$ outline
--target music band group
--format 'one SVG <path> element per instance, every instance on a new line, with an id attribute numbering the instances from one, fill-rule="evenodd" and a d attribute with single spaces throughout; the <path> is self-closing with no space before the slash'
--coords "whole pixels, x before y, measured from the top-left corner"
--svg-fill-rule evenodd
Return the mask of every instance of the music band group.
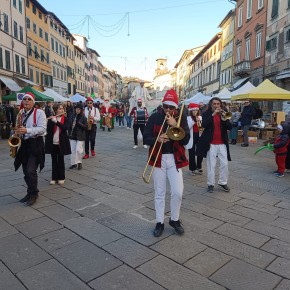
<path id="1" fill-rule="evenodd" d="M 183 181 L 182 168 L 188 166 L 191 172 L 198 174 L 202 173 L 202 159 L 207 157 L 207 177 L 208 191 L 213 192 L 215 184 L 215 170 L 217 157 L 220 161 L 218 185 L 225 191 L 230 191 L 227 185 L 228 177 L 228 163 L 230 159 L 228 137 L 227 131 L 231 129 L 231 123 L 222 107 L 221 99 L 215 97 L 211 99 L 208 108 L 200 118 L 198 104 L 190 104 L 187 109 L 189 113 L 185 114 L 184 103 L 179 110 L 178 96 L 172 88 L 166 92 L 162 101 L 162 106 L 148 117 L 147 109 L 142 104 L 142 99 L 138 99 L 137 103 L 130 113 L 134 119 L 134 149 L 137 144 L 137 136 L 139 129 L 143 135 L 143 147 L 150 146 L 149 150 L 148 165 L 153 166 L 148 178 L 146 173 L 147 166 L 143 173 L 144 181 L 149 182 L 152 174 L 155 194 L 156 226 L 153 233 L 158 238 L 164 230 L 164 220 L 166 185 L 166 180 L 169 180 L 171 196 L 170 206 L 171 212 L 169 223 L 179 235 L 183 234 L 184 230 L 180 222 L 179 217 L 183 191 Z M 110 123 L 104 119 L 111 115 L 110 108 L 105 102 L 100 111 L 93 106 L 93 100 L 88 97 L 85 109 L 81 103 L 76 103 L 75 110 L 68 118 L 65 114 L 65 107 L 61 104 L 55 104 L 53 108 L 56 115 L 47 118 L 43 110 L 34 108 L 35 98 L 33 94 L 25 93 L 22 102 L 23 109 L 18 112 L 15 133 L 11 138 L 20 138 L 19 148 L 15 154 L 15 171 L 22 165 L 25 181 L 27 185 L 27 195 L 19 201 L 31 206 L 38 198 L 38 185 L 37 168 L 43 169 L 45 160 L 45 154 L 51 154 L 52 162 L 52 178 L 50 184 L 65 184 L 65 173 L 64 156 L 71 154 L 71 164 L 70 169 L 82 169 L 82 159 L 89 157 L 89 147 L 92 157 L 96 154 L 94 149 L 98 121 L 102 118 L 103 126 L 107 125 L 109 130 Z M 189 161 L 186 155 L 186 149 L 188 149 Z M 85 155 L 82 156 L 85 144 Z M 200 135 L 200 127 L 204 129 Z"/>

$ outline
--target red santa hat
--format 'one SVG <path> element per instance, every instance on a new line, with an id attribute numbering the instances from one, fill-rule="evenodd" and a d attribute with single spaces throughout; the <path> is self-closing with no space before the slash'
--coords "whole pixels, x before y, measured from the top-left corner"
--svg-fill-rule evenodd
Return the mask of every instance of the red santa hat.
<path id="1" fill-rule="evenodd" d="M 26 92 L 23 97 L 22 99 L 27 98 L 31 99 L 35 104 L 35 95 L 34 94 L 30 92 Z"/>
<path id="2" fill-rule="evenodd" d="M 174 91 L 176 90 L 171 89 L 167 91 L 164 96 L 162 103 L 167 105 L 174 106 L 177 108 L 178 106 L 178 97 L 176 92 Z"/>
<path id="3" fill-rule="evenodd" d="M 86 100 L 86 102 L 93 102 L 93 99 L 90 97 L 89 96 Z"/>
<path id="4" fill-rule="evenodd" d="M 195 103 L 190 103 L 188 106 L 188 110 L 190 111 L 195 109 L 199 109 L 199 105 Z"/>
<path id="5" fill-rule="evenodd" d="M 141 102 L 142 103 L 143 102 L 142 98 L 138 98 L 137 101 L 137 102 Z"/>

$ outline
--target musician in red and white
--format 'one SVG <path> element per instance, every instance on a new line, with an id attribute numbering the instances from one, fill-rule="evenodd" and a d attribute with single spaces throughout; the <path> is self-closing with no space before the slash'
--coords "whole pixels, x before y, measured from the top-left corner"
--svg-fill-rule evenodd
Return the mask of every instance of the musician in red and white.
<path id="1" fill-rule="evenodd" d="M 108 131 L 111 132 L 112 124 L 112 115 L 113 111 L 111 106 L 109 102 L 109 99 L 105 99 L 104 104 L 103 102 L 101 110 L 102 124 L 102 128 L 104 132 L 105 130 L 105 126 L 109 127 L 108 128 Z"/>
<path id="2" fill-rule="evenodd" d="M 86 133 L 85 148 L 85 154 L 83 158 L 84 159 L 88 159 L 89 157 L 89 147 L 91 150 L 91 156 L 95 156 L 96 154 L 94 149 L 95 147 L 95 142 L 97 130 L 97 126 L 96 123 L 101 120 L 100 119 L 100 113 L 98 109 L 99 108 L 93 107 L 93 99 L 89 96 L 86 101 L 87 106 L 84 111 L 85 117 L 87 118 L 88 126 Z"/>
<path id="3" fill-rule="evenodd" d="M 134 144 L 133 148 L 136 149 L 138 146 L 138 139 L 137 139 L 139 128 L 143 137 L 143 135 L 145 127 L 145 125 L 148 119 L 148 112 L 146 107 L 144 106 L 142 106 L 142 100 L 140 97 L 137 102 L 137 106 L 132 108 L 131 113 L 130 111 L 130 116 L 133 117 L 134 122 L 133 126 L 134 134 Z M 146 148 L 148 147 L 144 143 L 143 147 Z"/>

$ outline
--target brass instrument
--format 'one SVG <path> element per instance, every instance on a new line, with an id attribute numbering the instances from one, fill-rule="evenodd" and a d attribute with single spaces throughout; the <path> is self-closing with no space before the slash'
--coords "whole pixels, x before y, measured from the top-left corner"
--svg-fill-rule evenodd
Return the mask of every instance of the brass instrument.
<path id="1" fill-rule="evenodd" d="M 8 143 L 10 147 L 10 156 L 13 158 L 15 158 L 17 153 L 18 148 L 21 144 L 21 139 L 18 135 L 14 133 L 8 140 Z M 20 128 L 22 124 L 22 110 L 20 110 L 17 116 L 16 120 L 16 124 L 14 130 L 17 128 Z"/>
<path id="2" fill-rule="evenodd" d="M 92 128 L 91 111 L 92 110 L 88 109 L 88 130 L 90 131 Z"/>
<path id="3" fill-rule="evenodd" d="M 163 130 L 164 125 L 167 120 L 169 116 L 167 115 L 166 115 L 163 122 L 156 139 L 145 167 L 142 176 L 144 182 L 149 183 L 154 169 L 160 153 L 163 145 L 163 142 L 161 143 L 159 148 L 154 162 L 151 170 L 149 174 L 148 178 L 146 178 L 146 173 L 148 166 L 153 154 L 159 138 Z M 181 140 L 185 137 L 185 133 L 184 129 L 180 127 L 181 120 L 184 107 L 184 102 L 180 110 L 180 112 L 177 124 L 175 127 L 170 127 L 168 126 L 166 131 L 165 134 L 172 140 L 177 141 Z"/>
<path id="4" fill-rule="evenodd" d="M 221 116 L 221 120 L 223 121 L 230 120 L 232 117 L 232 113 L 231 112 L 227 112 L 223 110 L 220 111 Z"/>
<path id="5" fill-rule="evenodd" d="M 170 127 L 168 130 L 167 134 L 169 138 L 169 139 L 177 141 L 175 140 L 181 140 L 185 137 L 185 133 L 184 129 L 180 127 L 180 126 L 182 115 L 184 108 L 185 103 L 183 102 L 182 106 L 180 110 L 179 117 L 177 124 L 175 127 Z"/>
<path id="6" fill-rule="evenodd" d="M 110 114 L 106 114 L 104 118 L 105 118 L 105 122 L 106 126 L 110 129 L 112 128 L 112 122 L 111 118 L 112 120 L 112 115 Z"/>

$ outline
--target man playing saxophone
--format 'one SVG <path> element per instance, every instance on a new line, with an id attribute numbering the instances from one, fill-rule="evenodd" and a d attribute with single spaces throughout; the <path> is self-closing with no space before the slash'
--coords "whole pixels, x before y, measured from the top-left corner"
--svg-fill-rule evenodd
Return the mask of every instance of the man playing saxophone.
<path id="1" fill-rule="evenodd" d="M 97 121 L 100 121 L 100 114 L 98 108 L 94 107 L 93 106 L 93 99 L 89 96 L 86 101 L 87 106 L 85 109 L 85 117 L 87 118 L 88 126 L 86 133 L 85 148 L 85 154 L 83 158 L 84 159 L 88 159 L 89 157 L 89 147 L 91 150 L 91 156 L 95 156 L 96 154 L 94 149 L 97 130 L 97 124 L 96 126 Z"/>
<path id="2" fill-rule="evenodd" d="M 41 171 L 44 167 L 45 154 L 44 153 L 44 141 L 43 136 L 45 135 L 47 123 L 45 113 L 41 110 L 33 108 L 35 101 L 35 97 L 33 93 L 27 92 L 23 97 L 22 101 L 23 109 L 21 110 L 22 118 L 22 124 L 15 129 L 15 134 L 22 137 L 21 145 L 16 155 L 14 164 L 16 172 L 21 164 L 24 175 L 24 179 L 27 185 L 27 195 L 19 201 L 30 206 L 34 204 L 38 197 L 38 182 L 37 169 L 39 165 Z"/>

